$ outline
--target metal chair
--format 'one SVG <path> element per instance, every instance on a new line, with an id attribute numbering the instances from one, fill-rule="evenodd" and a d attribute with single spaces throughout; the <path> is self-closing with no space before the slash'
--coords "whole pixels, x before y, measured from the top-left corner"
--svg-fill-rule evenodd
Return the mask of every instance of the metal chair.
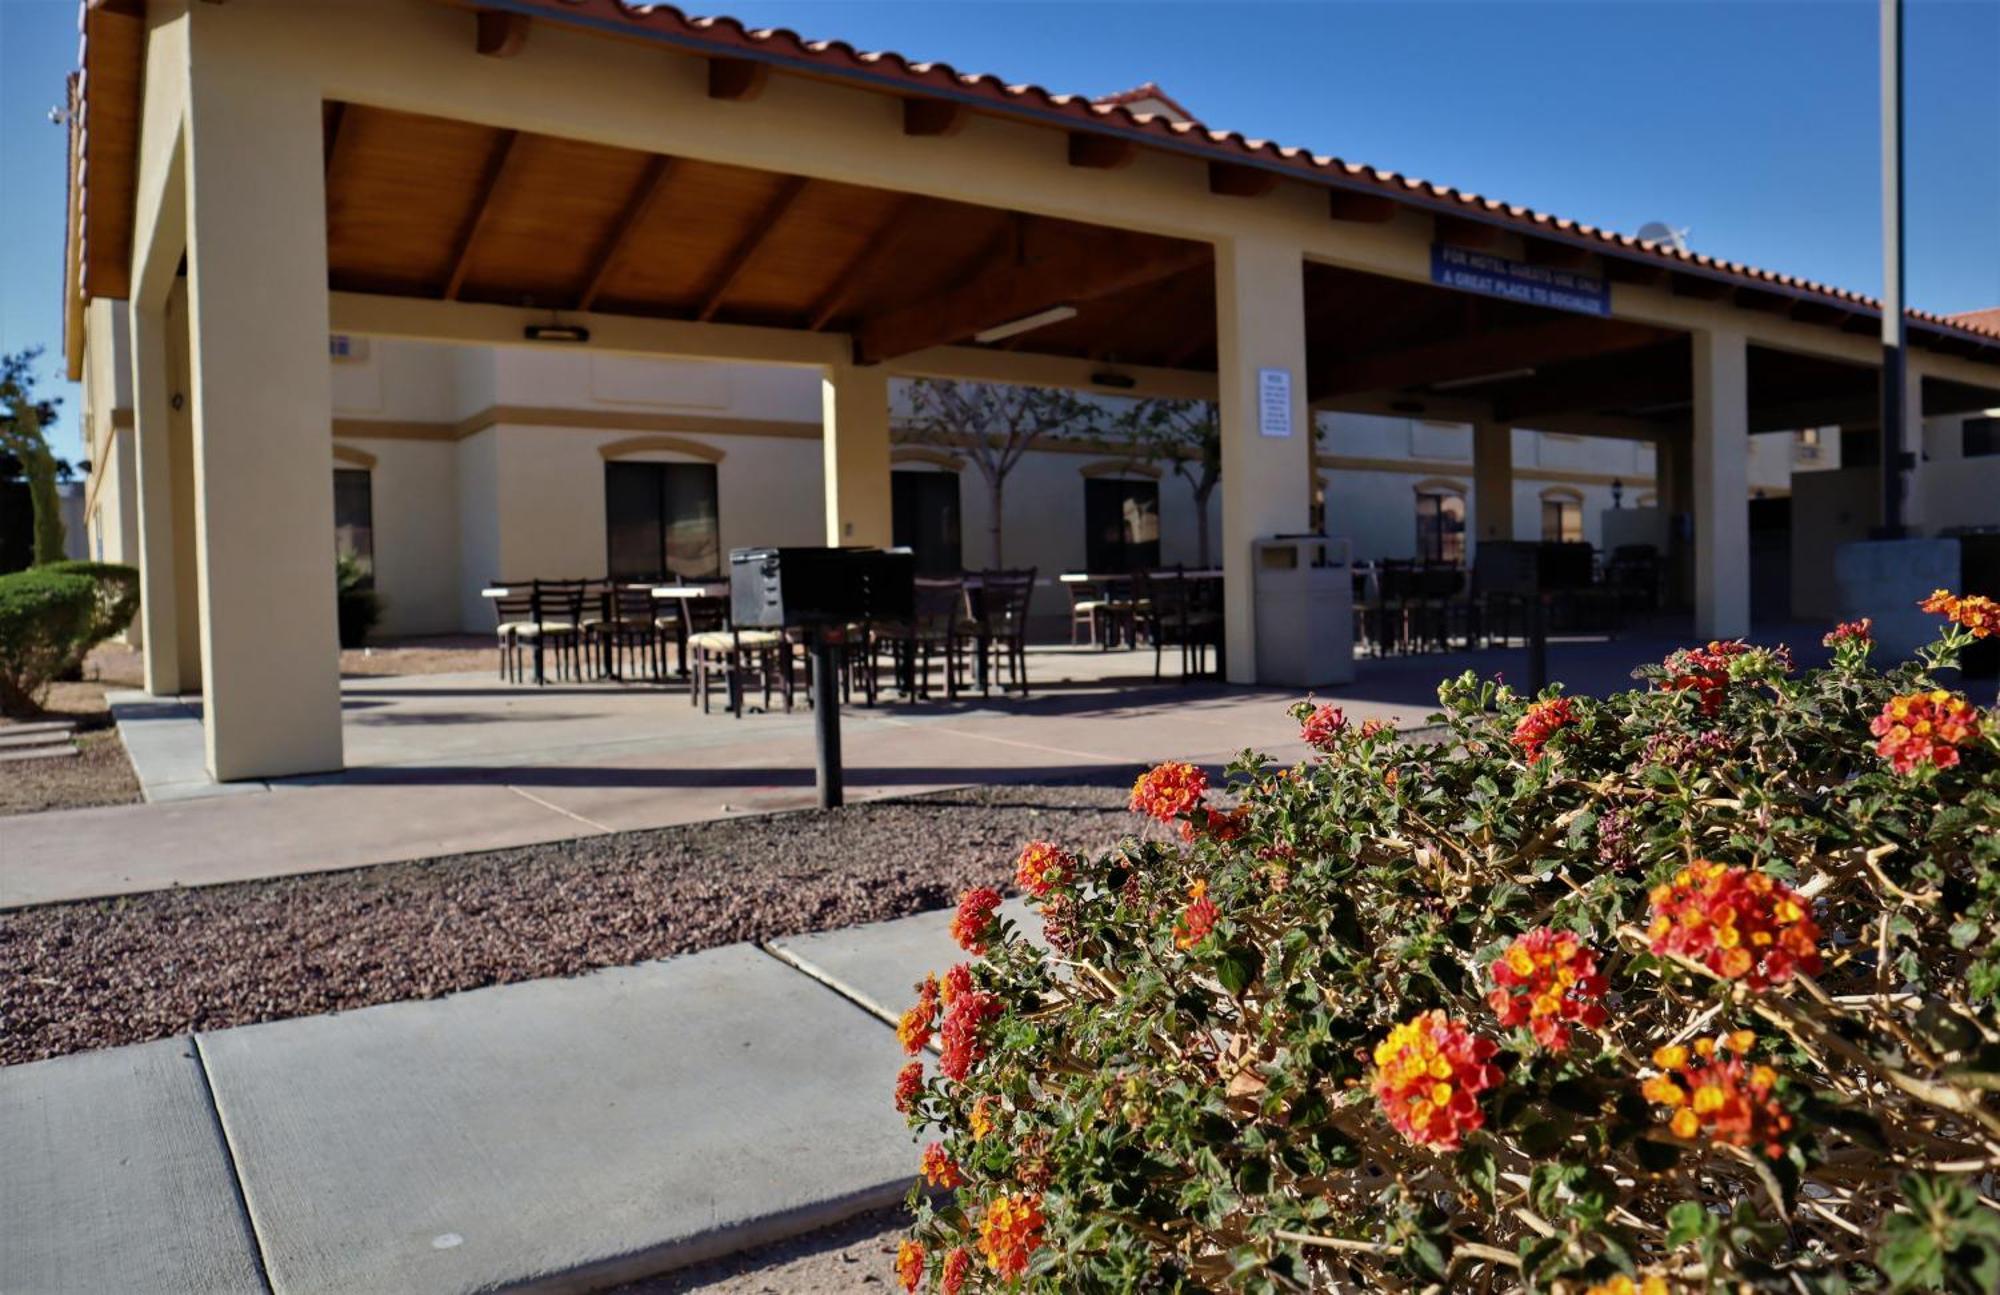
<path id="1" fill-rule="evenodd" d="M 934 652 L 943 654 L 946 699 L 956 699 L 961 624 L 964 615 L 966 579 L 959 577 L 917 577 L 914 581 L 913 608 L 911 618 L 873 622 L 868 628 L 872 657 L 886 649 L 891 658 L 892 676 L 903 698 L 928 698 L 930 669 Z M 876 661 L 871 658 L 869 692 L 872 697 L 877 689 L 872 678 Z"/>
<path id="2" fill-rule="evenodd" d="M 983 696 L 988 691 L 996 649 L 1022 696 L 1028 696 L 1025 647 L 1028 614 L 1036 573 L 1036 568 L 981 571 L 975 589 L 969 592 L 969 618 L 961 624 L 958 636 L 961 645 L 969 641 L 975 654 L 974 663 Z"/>

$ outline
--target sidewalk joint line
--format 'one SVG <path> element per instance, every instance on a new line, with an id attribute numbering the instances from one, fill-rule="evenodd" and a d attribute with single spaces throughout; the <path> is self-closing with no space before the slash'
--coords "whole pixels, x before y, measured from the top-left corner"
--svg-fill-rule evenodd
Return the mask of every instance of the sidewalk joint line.
<path id="1" fill-rule="evenodd" d="M 768 942 L 759 941 L 755 943 L 758 949 L 787 967 L 826 987 L 837 996 L 851 1003 L 868 1015 L 894 1029 L 900 1019 L 887 1009 L 848 989 L 836 981 Z"/>
<path id="2" fill-rule="evenodd" d="M 1113 764 L 1140 764 L 1144 762 L 1109 755 L 1075 750 L 979 733 L 938 725 L 936 731 L 949 735 L 997 744 Z M 916 723 L 895 717 L 884 717 L 883 723 L 903 727 L 921 727 Z"/>
<path id="3" fill-rule="evenodd" d="M 564 816 L 589 827 L 601 834 L 613 834 L 614 829 L 582 815 L 573 812 L 529 792 L 518 786 L 507 784 L 507 789 L 544 808 Z"/>
<path id="4" fill-rule="evenodd" d="M 250 1236 L 258 1276 L 266 1292 L 273 1292 L 275 1288 L 270 1277 L 267 1252 L 261 1232 L 249 1205 L 234 1144 L 217 1102 L 205 1050 L 199 1033 L 192 1033 L 189 1037 L 193 1047 L 209 1112 L 222 1146 L 236 1203 Z"/>

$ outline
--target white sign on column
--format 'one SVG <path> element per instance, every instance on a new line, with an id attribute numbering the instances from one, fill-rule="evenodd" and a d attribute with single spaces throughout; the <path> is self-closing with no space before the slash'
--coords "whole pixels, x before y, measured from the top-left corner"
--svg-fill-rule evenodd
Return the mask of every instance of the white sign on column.
<path id="1" fill-rule="evenodd" d="M 1260 368 L 1258 374 L 1259 428 L 1263 437 L 1288 438 L 1292 435 L 1291 371 L 1284 368 Z"/>

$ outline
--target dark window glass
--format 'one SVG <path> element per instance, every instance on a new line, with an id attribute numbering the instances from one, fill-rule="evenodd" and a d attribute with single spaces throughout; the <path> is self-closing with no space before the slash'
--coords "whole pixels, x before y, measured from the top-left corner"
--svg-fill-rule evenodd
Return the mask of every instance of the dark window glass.
<path id="1" fill-rule="evenodd" d="M 1962 455 L 1967 458 L 2000 455 L 2000 418 L 1989 416 L 1967 418 L 1962 426 Z"/>
<path id="2" fill-rule="evenodd" d="M 1086 565 L 1089 571 L 1119 573 L 1157 567 L 1160 561 L 1158 484 L 1152 481 L 1091 478 L 1085 479 Z"/>
<path id="3" fill-rule="evenodd" d="M 1465 501 L 1461 495 L 1444 492 L 1427 492 L 1416 495 L 1417 541 L 1417 556 L 1427 562 L 1462 566 L 1465 558 Z"/>
<path id="4" fill-rule="evenodd" d="M 1879 467 L 1881 438 L 1878 429 L 1870 428 L 1855 429 L 1843 428 L 1840 434 L 1841 457 L 1840 464 L 1842 468 L 1865 467 Z"/>
<path id="5" fill-rule="evenodd" d="M 918 575 L 954 574 L 962 569 L 962 532 L 960 510 L 960 481 L 956 472 L 907 470 L 892 472 L 892 521 L 894 545 L 912 550 Z"/>
<path id="6" fill-rule="evenodd" d="M 1582 507 L 1578 501 L 1559 499 L 1544 499 L 1542 503 L 1542 541 L 1547 542 L 1579 542 L 1583 540 Z"/>
<path id="7" fill-rule="evenodd" d="M 710 464 L 613 462 L 606 465 L 607 568 L 614 579 L 645 580 L 670 574 L 688 577 L 710 576 L 721 571 L 716 468 Z"/>
<path id="8" fill-rule="evenodd" d="M 339 554 L 353 559 L 366 578 L 366 583 L 372 586 L 374 575 L 372 525 L 372 480 L 370 470 L 341 468 L 334 471 L 334 489 L 336 548 Z"/>

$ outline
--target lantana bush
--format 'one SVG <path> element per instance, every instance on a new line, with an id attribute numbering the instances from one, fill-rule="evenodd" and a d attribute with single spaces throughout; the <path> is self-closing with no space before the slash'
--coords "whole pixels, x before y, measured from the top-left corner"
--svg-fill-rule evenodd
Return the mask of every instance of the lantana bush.
<path id="1" fill-rule="evenodd" d="M 1139 778 L 1132 808 L 1178 828 L 1180 843 L 1132 842 L 1092 860 L 1045 841 L 1026 845 L 1016 875 L 1037 920 L 1018 930 L 991 889 L 969 892 L 952 927 L 968 958 L 923 982 L 898 1032 L 909 1057 L 893 1096 L 924 1144 L 895 1277 L 905 1291 L 1548 1291 L 1563 1295 L 1727 1291 L 2000 1291 L 2000 715 L 1955 690 L 1957 653 L 2000 628 L 2000 606 L 1941 593 L 1924 604 L 1945 618 L 1939 639 L 1912 661 L 1877 669 L 1866 620 L 1829 633 L 1830 665 L 1798 673 L 1785 651 L 1726 641 L 1677 652 L 1612 697 L 1524 696 L 1470 674 L 1443 683 L 1435 726 L 1406 735 L 1307 701 L 1294 709 L 1305 757 L 1291 764 L 1246 751 L 1215 783 L 1192 764 L 1166 763 Z"/>

